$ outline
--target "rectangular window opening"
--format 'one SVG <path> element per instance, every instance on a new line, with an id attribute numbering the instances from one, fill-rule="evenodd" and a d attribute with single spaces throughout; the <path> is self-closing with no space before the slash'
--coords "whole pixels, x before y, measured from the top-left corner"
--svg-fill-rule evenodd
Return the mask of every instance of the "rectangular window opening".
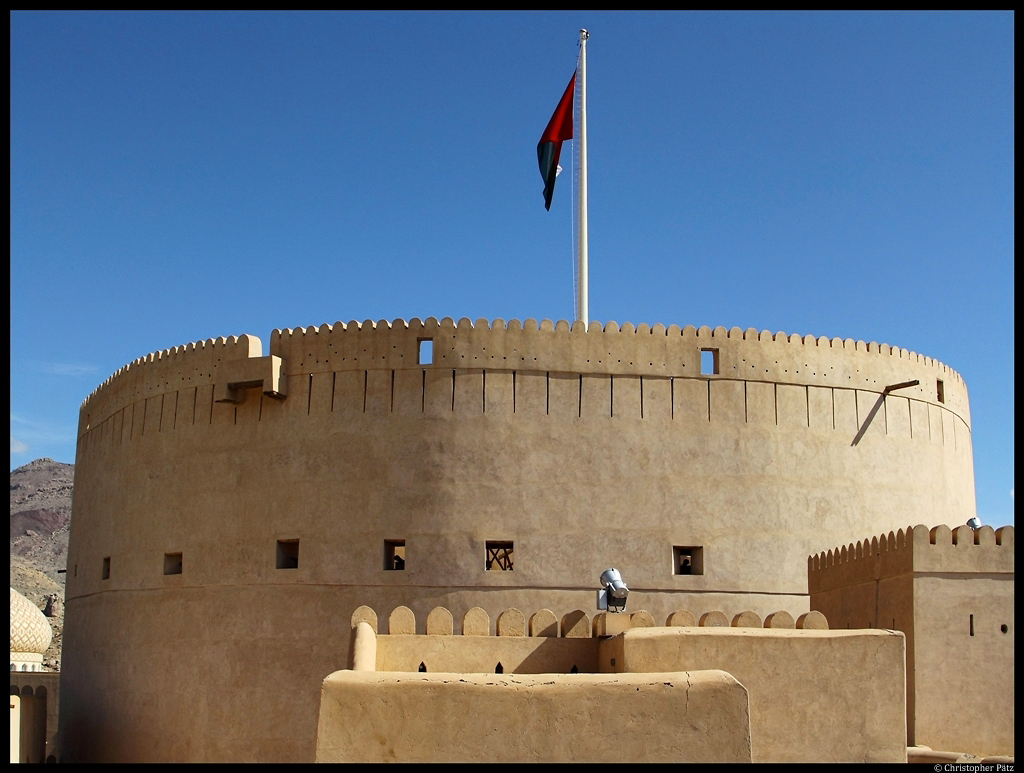
<path id="1" fill-rule="evenodd" d="M 384 540 L 384 570 L 397 571 L 402 571 L 405 567 L 405 540 Z"/>
<path id="2" fill-rule="evenodd" d="M 969 632 L 972 637 L 975 635 L 974 622 L 974 616 L 972 613 L 969 617 Z"/>
<path id="3" fill-rule="evenodd" d="M 937 397 L 937 401 L 940 403 L 944 403 L 944 384 L 942 380 L 937 379 L 936 383 Z"/>
<path id="4" fill-rule="evenodd" d="M 720 373 L 719 360 L 719 349 L 715 348 L 702 348 L 700 351 L 701 358 L 700 365 L 700 371 L 701 375 L 716 375 Z"/>
<path id="5" fill-rule="evenodd" d="M 110 564 L 111 560 L 110 557 L 104 557 L 102 565 L 102 579 L 106 580 L 110 578 Z"/>
<path id="6" fill-rule="evenodd" d="M 182 574 L 182 553 L 164 553 L 164 562 L 163 575 L 178 575 Z"/>
<path id="7" fill-rule="evenodd" d="M 417 364 L 432 364 L 433 350 L 433 343 L 432 339 L 417 339 Z"/>
<path id="8" fill-rule="evenodd" d="M 298 568 L 299 556 L 299 539 L 292 539 L 290 540 L 278 540 L 276 551 L 276 569 L 293 569 Z"/>
<path id="9" fill-rule="evenodd" d="M 486 548 L 485 569 L 489 571 L 513 571 L 513 541 L 486 541 Z"/>
<path id="10" fill-rule="evenodd" d="M 704 575 L 703 550 L 703 546 L 673 546 L 673 573 L 676 575 Z"/>

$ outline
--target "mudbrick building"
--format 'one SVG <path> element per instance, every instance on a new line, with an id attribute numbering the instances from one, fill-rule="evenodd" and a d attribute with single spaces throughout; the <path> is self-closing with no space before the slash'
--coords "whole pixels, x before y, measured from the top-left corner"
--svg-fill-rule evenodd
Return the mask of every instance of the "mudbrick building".
<path id="1" fill-rule="evenodd" d="M 848 630 L 840 594 L 858 583 L 820 577 L 835 561 L 807 557 L 918 521 L 962 525 L 975 515 L 968 392 L 958 374 L 936 361 L 883 344 L 711 328 L 454 320 L 427 319 L 274 330 L 267 354 L 254 336 L 221 338 L 151 354 L 117 371 L 81 407 L 68 568 L 60 716 L 62 755 L 67 760 L 295 760 L 368 758 L 366 735 L 336 741 L 326 707 L 337 690 L 355 690 L 338 705 L 360 707 L 369 693 L 409 682 L 450 684 L 437 673 L 489 674 L 482 688 L 504 691 L 491 710 L 515 726 L 526 676 L 550 674 L 559 687 L 540 704 L 578 720 L 578 698 L 595 689 L 621 711 L 647 700 L 649 735 L 665 738 L 652 758 L 680 759 L 670 719 L 680 699 L 657 694 L 660 673 L 700 673 L 729 732 L 705 746 L 721 759 L 905 759 L 915 724 L 907 719 L 907 652 L 922 659 L 922 625 L 903 634 Z M 789 743 L 764 706 L 766 685 L 749 685 L 755 658 L 805 665 L 811 682 L 873 673 L 864 693 L 883 727 L 859 741 Z M 598 576 L 614 565 L 630 587 L 627 615 L 594 616 Z M 471 717 L 492 698 L 442 692 L 380 722 L 392 731 L 451 700 Z M 1012 534 L 982 535 L 980 552 L 999 556 L 1012 611 Z M 428 727 L 415 755 L 381 742 L 385 758 L 444 759 Z M 527 759 L 519 740 L 492 738 L 482 759 Z M 850 628 L 890 629 L 888 617 L 859 615 Z M 348 680 L 374 670 L 373 686 L 325 677 L 347 668 Z M 439 635 L 453 649 L 432 664 Z M 587 758 L 577 749 L 532 758 Z M 857 720 L 833 712 L 830 728 Z M 1012 678 L 1012 630 L 993 646 L 1009 646 Z M 358 637 L 368 655 L 354 669 Z M 1005 742 L 980 753 L 1013 754 Z M 607 751 L 636 760 L 620 742 Z M 907 583 L 923 587 L 914 562 Z M 394 626 L 378 631 L 377 614 Z"/>

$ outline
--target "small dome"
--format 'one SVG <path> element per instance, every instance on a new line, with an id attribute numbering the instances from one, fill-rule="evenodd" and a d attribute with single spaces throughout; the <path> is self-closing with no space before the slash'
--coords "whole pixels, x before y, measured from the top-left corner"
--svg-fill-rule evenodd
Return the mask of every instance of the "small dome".
<path id="1" fill-rule="evenodd" d="M 12 653 L 32 653 L 40 655 L 45 653 L 52 639 L 52 630 L 49 623 L 39 609 L 23 595 L 11 588 L 10 593 L 10 649 Z"/>

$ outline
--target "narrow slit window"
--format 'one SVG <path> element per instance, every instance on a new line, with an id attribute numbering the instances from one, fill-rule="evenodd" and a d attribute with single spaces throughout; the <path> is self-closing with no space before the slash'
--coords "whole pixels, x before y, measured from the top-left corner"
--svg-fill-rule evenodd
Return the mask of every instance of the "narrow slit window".
<path id="1" fill-rule="evenodd" d="M 110 565 L 111 561 L 110 557 L 104 557 L 102 565 L 102 579 L 106 580 L 110 578 Z"/>
<path id="2" fill-rule="evenodd" d="M 716 375 L 720 373 L 719 360 L 719 349 L 715 348 L 702 348 L 700 351 L 700 371 L 701 375 Z"/>
<path id="3" fill-rule="evenodd" d="M 937 379 L 936 384 L 937 400 L 940 404 L 945 402 L 944 393 L 944 384 L 942 380 Z"/>
<path id="4" fill-rule="evenodd" d="M 673 574 L 678 575 L 703 575 L 704 571 L 703 550 L 703 546 L 673 546 Z"/>
<path id="5" fill-rule="evenodd" d="M 432 339 L 418 339 L 417 343 L 418 347 L 417 360 L 417 364 L 431 364 L 433 355 L 433 343 Z"/>
<path id="6" fill-rule="evenodd" d="M 384 545 L 384 569 L 391 571 L 401 571 L 405 569 L 405 540 L 385 540 Z"/>
<path id="7" fill-rule="evenodd" d="M 513 542 L 509 541 L 486 541 L 486 548 L 485 569 L 489 571 L 513 571 Z"/>
<path id="8" fill-rule="evenodd" d="M 182 575 L 182 553 L 164 553 L 164 562 L 163 575 Z"/>
<path id="9" fill-rule="evenodd" d="M 276 551 L 276 569 L 293 569 L 298 568 L 299 556 L 299 539 L 293 539 L 291 540 L 278 540 Z"/>

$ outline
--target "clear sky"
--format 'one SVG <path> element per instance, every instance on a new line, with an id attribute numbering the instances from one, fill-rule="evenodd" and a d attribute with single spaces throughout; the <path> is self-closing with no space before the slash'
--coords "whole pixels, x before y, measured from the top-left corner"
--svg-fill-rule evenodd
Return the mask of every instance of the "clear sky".
<path id="1" fill-rule="evenodd" d="M 575 66 L 579 27 L 588 27 L 590 318 L 603 321 L 724 326 L 883 342 L 934 357 L 961 373 L 970 391 L 978 515 L 991 525 L 1013 523 L 1014 323 L 1014 18 L 1012 13 L 13 13 L 11 20 L 11 469 L 41 456 L 72 463 L 79 403 L 117 368 L 149 352 L 222 335 L 253 333 L 267 343 L 272 329 L 354 320 L 435 317 L 572 319 L 573 313 L 570 177 L 560 176 L 550 212 L 545 212 L 535 146 Z M 939 513 L 907 513 L 907 522 L 942 520 Z"/>

